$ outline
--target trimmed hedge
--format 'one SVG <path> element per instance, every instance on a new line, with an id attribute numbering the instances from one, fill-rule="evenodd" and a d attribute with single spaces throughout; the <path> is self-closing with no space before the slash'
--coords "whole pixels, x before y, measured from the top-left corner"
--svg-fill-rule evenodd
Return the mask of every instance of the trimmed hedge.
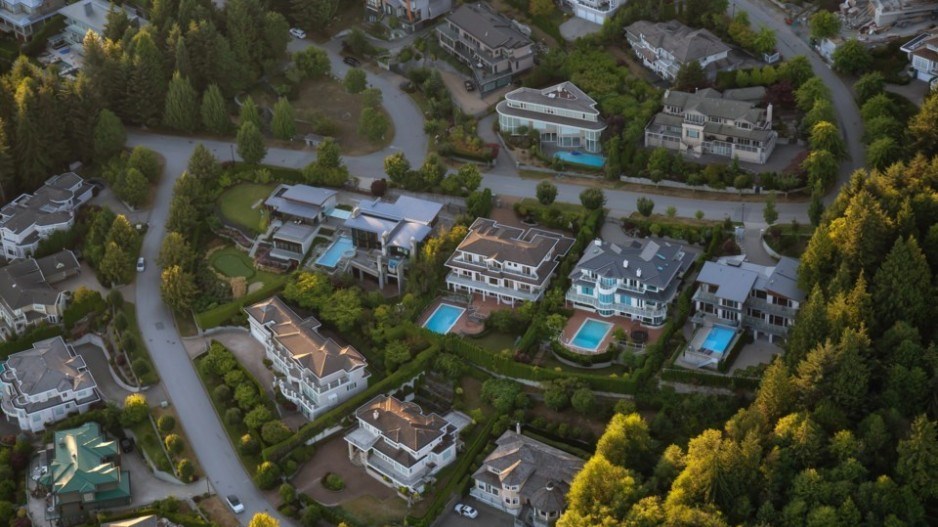
<path id="1" fill-rule="evenodd" d="M 419 354 L 411 361 L 380 381 L 324 414 L 315 420 L 302 426 L 294 435 L 280 443 L 265 448 L 262 452 L 263 460 L 276 462 L 280 460 L 296 448 L 303 445 L 306 441 L 338 423 L 360 406 L 377 395 L 395 388 L 424 371 L 440 350 L 437 346 L 432 346 Z"/>
<path id="2" fill-rule="evenodd" d="M 552 352 L 561 359 L 585 367 L 589 367 L 596 364 L 611 362 L 615 358 L 616 352 L 610 350 L 602 353 L 585 354 L 573 352 L 558 342 L 554 341 L 551 346 Z"/>
<path id="3" fill-rule="evenodd" d="M 429 527 L 443 511 L 451 496 L 458 489 L 465 486 L 468 478 L 468 473 L 476 461 L 476 457 L 483 451 L 488 444 L 495 419 L 489 419 L 483 426 L 473 442 L 459 457 L 452 476 L 444 487 L 440 489 L 435 496 L 433 502 L 422 517 L 407 516 L 406 524 L 421 527 Z"/>
<path id="4" fill-rule="evenodd" d="M 244 306 L 250 304 L 263 300 L 277 293 L 285 286 L 286 280 L 281 281 L 275 281 L 264 285 L 261 289 L 240 298 L 195 315 L 196 322 L 202 330 L 209 329 L 221 325 L 228 320 L 239 314 Z"/>
<path id="5" fill-rule="evenodd" d="M 672 368 L 662 369 L 660 375 L 661 379 L 665 380 L 712 387 L 720 387 L 738 390 L 756 390 L 762 380 L 756 378 L 725 376 L 695 371 Z"/>

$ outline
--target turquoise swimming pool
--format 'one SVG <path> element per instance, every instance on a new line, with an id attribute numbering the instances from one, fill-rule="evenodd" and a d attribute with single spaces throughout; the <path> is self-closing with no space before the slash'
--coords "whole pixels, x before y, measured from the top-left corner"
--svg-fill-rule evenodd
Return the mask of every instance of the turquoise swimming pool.
<path id="1" fill-rule="evenodd" d="M 448 304 L 440 304 L 434 311 L 424 324 L 424 327 L 438 334 L 445 334 L 449 332 L 455 324 L 459 318 L 465 311 L 465 309 Z"/>
<path id="2" fill-rule="evenodd" d="M 584 321 L 570 343 L 575 347 L 591 351 L 597 351 L 604 338 L 611 331 L 613 324 L 590 318 Z"/>
<path id="3" fill-rule="evenodd" d="M 354 249 L 353 243 L 351 238 L 346 236 L 340 236 L 324 253 L 317 258 L 316 263 L 318 265 L 332 269 L 335 268 L 341 258 L 348 252 Z"/>
<path id="4" fill-rule="evenodd" d="M 591 154 L 578 151 L 561 151 L 555 153 L 554 156 L 566 162 L 596 168 L 602 168 L 605 163 L 605 159 L 603 156 L 596 154 Z"/>
<path id="5" fill-rule="evenodd" d="M 732 329 L 721 326 L 713 326 L 708 333 L 702 345 L 702 348 L 717 353 L 721 354 L 725 353 L 736 332 Z"/>

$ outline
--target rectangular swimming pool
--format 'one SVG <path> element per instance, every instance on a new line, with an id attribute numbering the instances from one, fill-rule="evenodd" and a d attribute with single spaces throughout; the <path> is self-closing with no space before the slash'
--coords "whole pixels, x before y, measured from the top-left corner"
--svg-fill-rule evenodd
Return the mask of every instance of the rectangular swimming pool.
<path id="1" fill-rule="evenodd" d="M 595 154 L 591 154 L 578 151 L 562 151 L 554 153 L 554 157 L 558 158 L 566 162 L 595 168 L 602 168 L 605 163 L 605 159 L 603 156 Z"/>
<path id="2" fill-rule="evenodd" d="M 452 328 L 465 311 L 466 309 L 443 303 L 438 306 L 426 321 L 423 326 L 432 331 L 439 334 L 447 334 Z"/>
<path id="3" fill-rule="evenodd" d="M 613 324 L 590 318 L 584 321 L 571 341 L 572 346 L 579 348 L 595 352 L 598 348 L 607 334 L 611 331 Z"/>
<path id="4" fill-rule="evenodd" d="M 713 326 L 708 333 L 702 345 L 702 348 L 720 354 L 725 353 L 735 334 L 735 330 L 721 326 Z"/>
<path id="5" fill-rule="evenodd" d="M 317 258 L 316 264 L 330 269 L 334 269 L 342 257 L 348 252 L 354 250 L 352 239 L 346 236 L 340 236 L 326 251 Z"/>

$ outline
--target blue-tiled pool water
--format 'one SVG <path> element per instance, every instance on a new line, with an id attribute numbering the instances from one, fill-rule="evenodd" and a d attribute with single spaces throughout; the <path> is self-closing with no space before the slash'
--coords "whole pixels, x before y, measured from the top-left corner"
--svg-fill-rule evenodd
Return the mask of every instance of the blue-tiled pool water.
<path id="1" fill-rule="evenodd" d="M 582 324 L 573 338 L 571 344 L 576 347 L 591 351 L 596 351 L 606 336 L 612 328 L 613 324 L 590 318 Z"/>
<path id="2" fill-rule="evenodd" d="M 436 333 L 445 334 L 449 332 L 455 324 L 459 318 L 465 311 L 465 309 L 445 303 L 438 306 L 424 324 L 424 327 Z"/>
<path id="3" fill-rule="evenodd" d="M 345 254 L 354 248 L 353 243 L 351 238 L 346 236 L 340 236 L 324 253 L 317 258 L 316 264 L 330 269 L 335 268 L 339 261 Z"/>
<path id="4" fill-rule="evenodd" d="M 561 151 L 555 153 L 554 156 L 566 162 L 596 168 L 600 168 L 604 166 L 605 160 L 603 156 L 596 154 L 591 154 L 578 151 Z"/>
<path id="5" fill-rule="evenodd" d="M 732 329 L 721 326 L 713 326 L 707 335 L 702 345 L 702 348 L 721 354 L 725 353 L 729 345 L 733 338 L 735 331 Z"/>

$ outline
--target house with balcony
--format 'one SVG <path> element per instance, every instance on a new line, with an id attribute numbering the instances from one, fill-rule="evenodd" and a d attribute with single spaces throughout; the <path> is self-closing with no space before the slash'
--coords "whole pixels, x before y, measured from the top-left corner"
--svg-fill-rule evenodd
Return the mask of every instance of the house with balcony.
<path id="1" fill-rule="evenodd" d="M 369 475 L 395 489 L 406 489 L 409 494 L 421 493 L 437 472 L 455 461 L 457 451 L 461 445 L 458 433 L 472 420 L 456 411 L 442 417 L 435 413 L 425 414 L 418 404 L 411 402 L 404 402 L 391 395 L 379 395 L 355 411 L 358 426 L 345 436 L 351 462 L 364 467 Z"/>
<path id="2" fill-rule="evenodd" d="M 48 469 L 37 482 L 50 492 L 51 503 L 46 509 L 46 519 L 50 525 L 72 526 L 87 523 L 89 519 L 96 519 L 94 512 L 103 509 L 129 506 L 132 500 L 130 472 L 121 468 L 121 455 L 118 442 L 107 438 L 98 423 L 93 421 L 73 429 L 55 431 L 51 451 L 47 453 L 52 459 Z"/>
<path id="3" fill-rule="evenodd" d="M 0 5 L 0 32 L 12 34 L 18 41 L 28 41 L 37 30 L 64 5 L 64 0 L 4 0 Z"/>
<path id="4" fill-rule="evenodd" d="M 566 255 L 573 243 L 573 239 L 553 232 L 532 228 L 526 230 L 500 224 L 491 219 L 479 218 L 469 228 L 469 232 L 445 264 L 450 270 L 446 278 L 447 288 L 452 291 L 469 294 L 481 294 L 484 300 L 492 296 L 500 303 L 512 305 L 516 302 L 535 301 L 541 298 L 562 258 Z"/>
<path id="5" fill-rule="evenodd" d="M 742 162 L 765 165 L 775 148 L 778 135 L 772 128 L 773 110 L 771 102 L 766 108 L 759 108 L 754 93 L 764 93 L 764 88 L 737 90 L 728 90 L 724 93 L 708 88 L 692 93 L 666 89 L 663 99 L 663 110 L 657 114 L 646 127 L 644 143 L 646 147 L 664 147 L 698 158 L 702 155 L 713 155 L 737 159 Z"/>
<path id="6" fill-rule="evenodd" d="M 359 203 L 344 222 L 343 227 L 349 231 L 356 254 L 348 262 L 353 274 L 361 278 L 368 276 L 376 280 L 381 288 L 393 280 L 402 291 L 406 263 L 416 255 L 419 247 L 432 233 L 436 227 L 443 205 L 437 202 L 402 195 L 392 202 L 380 199 L 364 200 Z"/>
<path id="7" fill-rule="evenodd" d="M 44 430 L 46 425 L 63 419 L 74 413 L 84 413 L 93 404 L 101 400 L 96 383 L 84 360 L 73 348 L 59 336 L 33 343 L 32 348 L 9 356 L 0 370 L 0 389 L 2 393 L 2 409 L 8 421 L 16 422 L 22 431 L 37 432 Z"/>
<path id="8" fill-rule="evenodd" d="M 337 194 L 334 190 L 299 184 L 295 185 L 279 184 L 263 203 L 270 214 L 273 230 L 270 237 L 272 247 L 269 254 L 273 258 L 283 261 L 300 263 L 309 251 L 318 232 L 318 226 L 335 210 Z"/>
<path id="9" fill-rule="evenodd" d="M 481 96 L 510 84 L 515 77 L 533 67 L 535 54 L 533 42 L 530 37 L 530 28 L 508 18 L 496 11 L 490 5 L 480 2 L 464 3 L 449 15 L 436 29 L 439 43 L 443 49 L 471 68 Z"/>
<path id="10" fill-rule="evenodd" d="M 938 79 L 938 31 L 920 34 L 910 41 L 903 45 L 900 49 L 907 54 L 911 67 L 915 72 L 916 78 L 922 81 L 931 83 Z"/>
<path id="11" fill-rule="evenodd" d="M 676 297 L 683 277 L 696 257 L 696 252 L 687 249 L 682 245 L 671 242 L 633 239 L 622 245 L 606 242 L 597 238 L 584 251 L 583 255 L 570 275 L 571 285 L 565 296 L 568 304 L 574 308 L 592 312 L 604 317 L 621 316 L 636 320 L 648 326 L 662 326 L 667 319 L 668 307 Z"/>
<path id="12" fill-rule="evenodd" d="M 705 29 L 693 29 L 675 20 L 663 22 L 654 22 L 639 20 L 626 27 L 625 31 L 627 40 L 636 55 L 644 65 L 665 80 L 673 81 L 682 66 L 692 61 L 697 61 L 708 75 L 713 76 L 728 57 L 731 49 L 711 32 Z"/>
<path id="13" fill-rule="evenodd" d="M 320 322 L 313 317 L 301 318 L 277 296 L 244 308 L 248 318 L 251 335 L 264 346 L 266 358 L 272 362 L 273 368 L 278 374 L 273 385 L 308 419 L 312 420 L 366 388 L 369 374 L 366 369 L 367 360 L 352 346 L 343 346 L 319 333 Z"/>
<path id="14" fill-rule="evenodd" d="M 561 148 L 577 148 L 593 153 L 601 152 L 601 135 L 607 126 L 596 108 L 596 102 L 571 82 L 567 81 L 544 89 L 535 89 L 523 87 L 507 93 L 504 100 L 499 102 L 496 107 L 499 118 L 499 130 L 516 135 L 521 129 L 539 131 L 541 143 Z"/>
<path id="15" fill-rule="evenodd" d="M 745 256 L 721 258 L 715 262 L 706 262 L 697 277 L 697 289 L 693 297 L 695 311 L 692 320 L 695 325 L 702 326 L 716 324 L 751 330 L 755 338 L 765 337 L 772 343 L 777 338 L 784 338 L 793 324 L 799 308 L 805 299 L 805 293 L 797 286 L 798 260 L 786 257 L 781 258 L 775 266 L 764 266 L 745 261 Z"/>
<path id="16" fill-rule="evenodd" d="M 29 328 L 43 323 L 56 324 L 60 322 L 66 307 L 68 291 L 56 289 L 53 285 L 80 273 L 80 265 L 72 251 L 65 250 L 39 259 L 29 258 L 17 261 L 0 268 L 0 341 L 12 334 L 20 334 Z"/>
<path id="17" fill-rule="evenodd" d="M 448 13 L 452 10 L 453 0 L 365 0 L 365 6 L 368 19 L 372 22 L 376 22 L 385 15 L 394 17 L 405 31 L 412 32 L 427 26 L 439 17 Z"/>
<path id="18" fill-rule="evenodd" d="M 0 247 L 3 257 L 9 261 L 24 258 L 34 253 L 41 241 L 55 232 L 70 229 L 74 225 L 75 211 L 93 196 L 94 187 L 72 171 L 49 178 L 34 194 L 24 193 L 0 208 Z"/>
<path id="19" fill-rule="evenodd" d="M 579 18 L 602 25 L 608 19 L 612 17 L 619 7 L 625 4 L 627 0 L 564 0 L 573 10 L 574 15 Z"/>
<path id="20" fill-rule="evenodd" d="M 566 508 L 566 496 L 573 478 L 583 468 L 584 460 L 521 434 L 519 429 L 515 431 L 507 430 L 496 441 L 496 447 L 473 475 L 473 483 L 470 493 L 472 497 L 515 516 L 514 526 L 527 527 L 552 527 Z"/>
<path id="21" fill-rule="evenodd" d="M 88 31 L 92 31 L 103 36 L 107 23 L 107 15 L 110 9 L 123 9 L 126 13 L 131 24 L 138 27 L 144 27 L 148 22 L 140 16 L 130 4 L 119 5 L 103 0 L 79 0 L 60 9 L 58 13 L 65 17 L 65 30 L 63 34 L 67 42 L 79 53 L 83 53 L 83 41 Z"/>

